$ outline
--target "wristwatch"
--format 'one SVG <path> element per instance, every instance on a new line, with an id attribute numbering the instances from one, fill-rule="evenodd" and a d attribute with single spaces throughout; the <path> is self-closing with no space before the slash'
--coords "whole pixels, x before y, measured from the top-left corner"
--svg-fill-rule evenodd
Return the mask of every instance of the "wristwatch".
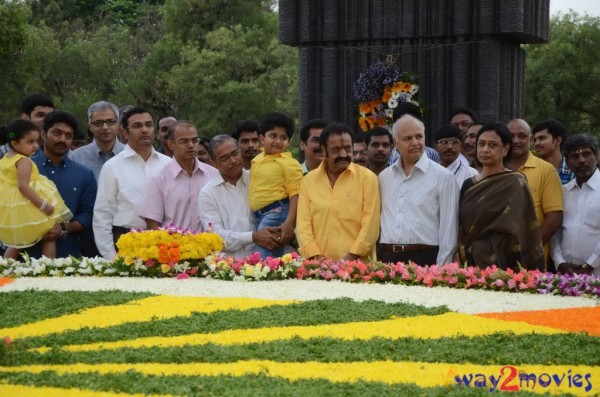
<path id="1" fill-rule="evenodd" d="M 64 222 L 60 222 L 62 223 L 59 223 L 61 230 L 61 232 L 59 238 L 62 239 L 66 239 L 68 235 L 68 233 L 66 225 Z"/>
<path id="2" fill-rule="evenodd" d="M 589 267 L 590 268 L 592 267 L 587 263 L 583 263 L 585 264 L 581 265 L 581 267 L 584 271 L 588 271 Z"/>

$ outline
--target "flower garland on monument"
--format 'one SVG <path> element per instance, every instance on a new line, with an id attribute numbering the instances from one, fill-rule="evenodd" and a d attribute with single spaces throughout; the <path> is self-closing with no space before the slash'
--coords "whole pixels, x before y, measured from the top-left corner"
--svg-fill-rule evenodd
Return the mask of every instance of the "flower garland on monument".
<path id="1" fill-rule="evenodd" d="M 419 86 L 409 81 L 410 77 L 407 73 L 402 73 L 399 67 L 389 57 L 384 61 L 378 61 L 361 73 L 353 86 L 354 98 L 358 104 L 360 116 L 358 120 L 360 128 L 364 132 L 368 131 L 376 126 L 391 127 L 393 122 L 393 113 L 400 103 L 412 103 L 418 106 L 418 102 L 412 98 L 417 94 Z"/>

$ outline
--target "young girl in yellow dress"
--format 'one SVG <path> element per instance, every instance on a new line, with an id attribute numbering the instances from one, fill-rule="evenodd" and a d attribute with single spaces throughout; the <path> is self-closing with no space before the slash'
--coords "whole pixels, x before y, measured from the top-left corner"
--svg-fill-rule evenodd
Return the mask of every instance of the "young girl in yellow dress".
<path id="1" fill-rule="evenodd" d="M 18 259 L 21 249 L 32 246 L 41 240 L 48 231 L 57 223 L 69 220 L 73 216 L 66 206 L 53 182 L 39 174 L 37 167 L 29 157 L 38 150 L 41 131 L 36 124 L 26 120 L 16 120 L 4 130 L 4 141 L 9 142 L 12 150 L 5 155 L 0 161 L 0 228 L 0 239 L 8 248 L 5 253 L 4 258 Z M 50 258 L 56 257 L 56 242 L 43 240 L 42 245 L 42 254 Z"/>

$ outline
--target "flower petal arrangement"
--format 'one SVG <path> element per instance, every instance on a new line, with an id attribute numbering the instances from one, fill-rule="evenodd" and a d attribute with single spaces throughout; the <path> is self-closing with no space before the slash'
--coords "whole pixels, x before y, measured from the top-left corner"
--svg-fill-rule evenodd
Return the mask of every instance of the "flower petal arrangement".
<path id="1" fill-rule="evenodd" d="M 361 73 L 359 77 L 355 82 L 353 86 L 354 99 L 358 103 L 359 115 L 359 125 L 362 131 L 366 132 L 376 126 L 391 126 L 393 118 L 393 111 L 400 103 L 409 102 L 418 106 L 418 102 L 413 99 L 413 96 L 417 94 L 419 88 L 416 84 L 409 82 L 407 74 L 401 72 L 398 66 L 389 58 L 384 61 L 378 61 Z"/>

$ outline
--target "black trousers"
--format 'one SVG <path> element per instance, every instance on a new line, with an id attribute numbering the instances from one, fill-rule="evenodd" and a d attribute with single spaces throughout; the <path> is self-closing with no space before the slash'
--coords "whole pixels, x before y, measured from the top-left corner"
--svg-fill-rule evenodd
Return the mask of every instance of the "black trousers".
<path id="1" fill-rule="evenodd" d="M 440 247 L 431 249 L 406 252 L 391 252 L 382 250 L 379 244 L 377 246 L 377 257 L 378 261 L 386 263 L 393 262 L 391 263 L 402 262 L 407 264 L 411 261 L 422 266 L 436 264 L 437 257 Z"/>

